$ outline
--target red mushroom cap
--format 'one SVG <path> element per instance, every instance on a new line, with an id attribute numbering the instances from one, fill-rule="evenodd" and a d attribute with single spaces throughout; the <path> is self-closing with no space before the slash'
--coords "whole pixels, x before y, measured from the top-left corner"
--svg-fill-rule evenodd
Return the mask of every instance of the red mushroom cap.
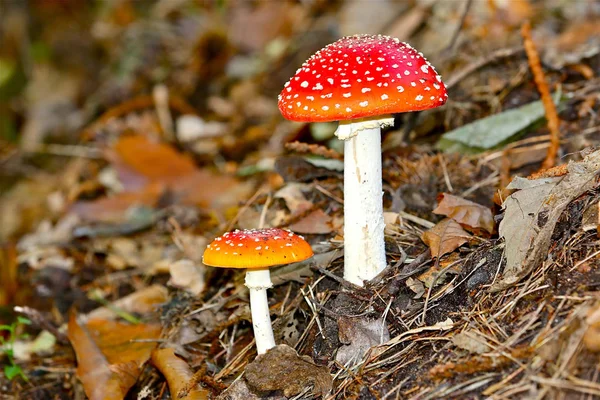
<path id="1" fill-rule="evenodd" d="M 203 263 L 210 266 L 216 267 L 237 268 L 258 269 L 301 261 L 310 258 L 313 254 L 311 247 L 302 236 L 297 235 L 290 231 L 277 228 L 269 228 L 267 229 L 239 230 L 226 233 L 216 238 L 207 247 L 203 255 Z"/>
<path id="2" fill-rule="evenodd" d="M 407 44 L 389 36 L 375 35 L 358 35 L 343 38 L 323 48 L 306 61 L 285 86 L 279 97 L 279 109 L 285 118 L 296 121 L 317 122 L 344 120 L 396 113 L 423 110 L 443 105 L 447 98 L 446 88 L 440 77 L 422 54 Z"/>

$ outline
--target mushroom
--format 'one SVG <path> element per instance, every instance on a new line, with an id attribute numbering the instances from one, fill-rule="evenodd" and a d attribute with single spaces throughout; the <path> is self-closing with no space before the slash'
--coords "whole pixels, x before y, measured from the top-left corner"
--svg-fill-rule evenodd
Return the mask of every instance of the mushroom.
<path id="1" fill-rule="evenodd" d="M 285 118 L 296 121 L 313 122 L 341 121 L 335 135 L 344 142 L 344 248 L 345 256 L 344 279 L 361 286 L 364 280 L 370 280 L 385 268 L 384 225 L 382 200 L 381 127 L 394 124 L 392 114 L 429 109 L 443 105 L 447 98 L 446 88 L 440 77 L 422 54 L 407 44 L 389 36 L 375 35 L 356 35 L 343 38 L 325 47 L 309 58 L 287 83 L 278 98 L 279 109 Z"/>
<path id="2" fill-rule="evenodd" d="M 275 345 L 267 297 L 267 289 L 272 287 L 269 267 L 301 261 L 310 258 L 313 254 L 311 247 L 302 236 L 297 235 L 290 231 L 277 228 L 268 228 L 266 229 L 240 230 L 225 233 L 221 236 L 214 239 L 207 247 L 203 255 L 203 263 L 208 266 L 228 268 L 246 268 L 245 284 L 249 290 L 252 321 L 258 354 L 263 354 Z"/>

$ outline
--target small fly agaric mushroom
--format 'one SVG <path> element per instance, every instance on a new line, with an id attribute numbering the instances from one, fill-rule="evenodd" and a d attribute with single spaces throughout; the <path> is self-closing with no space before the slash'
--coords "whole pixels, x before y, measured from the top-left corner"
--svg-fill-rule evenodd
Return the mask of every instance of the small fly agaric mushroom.
<path id="1" fill-rule="evenodd" d="M 230 268 L 246 268 L 246 274 L 245 283 L 249 290 L 252 320 L 258 354 L 263 354 L 275 345 L 267 297 L 267 289 L 272 287 L 269 267 L 302 261 L 309 258 L 313 255 L 312 249 L 302 236 L 297 235 L 290 231 L 277 228 L 268 228 L 266 229 L 240 230 L 225 233 L 221 236 L 216 238 L 207 247 L 203 255 L 203 263 L 208 266 Z"/>
<path id="2" fill-rule="evenodd" d="M 344 142 L 344 225 L 345 279 L 362 286 L 364 280 L 372 279 L 386 267 L 382 197 L 381 142 L 380 127 L 393 124 L 393 117 L 389 114 L 429 109 L 443 105 L 447 98 L 446 88 L 439 76 L 423 55 L 409 45 L 391 37 L 379 35 L 357 35 L 343 38 L 323 48 L 306 61 L 286 85 L 279 96 L 279 109 L 285 118 L 296 121 L 313 122 L 341 121 L 335 135 Z"/>

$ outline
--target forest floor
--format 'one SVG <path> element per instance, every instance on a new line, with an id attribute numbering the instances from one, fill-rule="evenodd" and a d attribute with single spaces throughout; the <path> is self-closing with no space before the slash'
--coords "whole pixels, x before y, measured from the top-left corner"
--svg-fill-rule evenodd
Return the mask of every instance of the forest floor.
<path id="1" fill-rule="evenodd" d="M 0 235 L 0 399 L 250 399 L 254 398 L 459 399 L 600 399 L 600 150 L 600 7 L 594 1 L 359 1 L 228 1 L 80 2 L 73 0 L 0 2 Z M 442 108 L 398 115 L 382 136 L 385 237 L 388 268 L 362 288 L 343 280 L 343 143 L 333 135 L 338 123 L 301 123 L 284 120 L 277 107 L 277 94 L 308 56 L 341 37 L 355 32 L 395 36 L 422 51 L 444 80 L 450 97 Z M 206 267 L 201 258 L 207 244 L 225 231 L 262 227 L 283 227 L 303 235 L 316 253 L 310 260 L 273 269 L 269 298 L 276 342 L 281 345 L 257 359 L 243 272 Z"/>

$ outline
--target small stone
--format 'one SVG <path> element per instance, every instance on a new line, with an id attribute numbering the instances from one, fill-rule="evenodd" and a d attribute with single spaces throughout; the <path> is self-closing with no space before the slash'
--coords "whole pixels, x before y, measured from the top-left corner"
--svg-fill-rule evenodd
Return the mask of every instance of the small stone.
<path id="1" fill-rule="evenodd" d="M 284 397 L 292 397 L 302 392 L 308 387 L 312 387 L 312 393 L 316 396 L 322 396 L 330 392 L 332 388 L 333 380 L 327 368 L 318 366 L 307 356 L 299 356 L 294 349 L 286 345 L 279 345 L 260 355 L 246 367 L 244 378 L 249 388 L 259 394 L 267 394 L 273 392 L 283 392 Z"/>

